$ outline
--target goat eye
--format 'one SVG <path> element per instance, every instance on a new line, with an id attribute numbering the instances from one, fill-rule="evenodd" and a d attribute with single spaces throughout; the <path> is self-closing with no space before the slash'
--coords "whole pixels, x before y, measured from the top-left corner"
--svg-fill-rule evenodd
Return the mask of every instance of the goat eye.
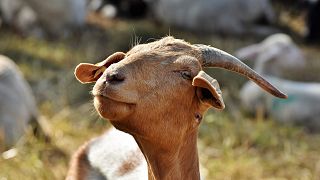
<path id="1" fill-rule="evenodd" d="M 192 79 L 191 72 L 187 71 L 181 71 L 181 73 L 180 71 L 181 75 L 184 79 L 191 80 Z"/>

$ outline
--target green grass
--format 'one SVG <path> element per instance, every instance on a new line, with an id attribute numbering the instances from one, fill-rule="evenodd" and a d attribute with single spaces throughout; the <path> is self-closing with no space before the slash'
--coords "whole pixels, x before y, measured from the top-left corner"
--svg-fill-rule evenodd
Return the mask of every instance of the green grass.
<path id="1" fill-rule="evenodd" d="M 17 155 L 9 159 L 0 158 L 0 179 L 63 179 L 66 173 L 71 154 L 83 143 L 93 137 L 98 135 L 111 126 L 105 121 L 100 119 L 91 104 L 89 92 L 92 86 L 88 85 L 80 85 L 73 76 L 74 67 L 80 62 L 95 62 L 100 60 L 115 51 L 127 51 L 141 36 L 141 42 L 145 42 L 153 38 L 159 38 L 169 34 L 169 27 L 163 27 L 144 21 L 112 21 L 101 25 L 102 29 L 92 25 L 100 22 L 95 22 L 80 35 L 75 35 L 65 39 L 49 40 L 42 40 L 21 37 L 5 29 L 0 29 L 0 53 L 8 56 L 15 60 L 33 89 L 41 115 L 45 120 L 45 124 L 51 138 L 51 142 L 46 142 L 42 139 L 37 139 L 30 132 L 16 145 Z M 227 109 L 223 112 L 209 111 L 200 129 L 199 137 L 199 149 L 200 159 L 204 167 L 203 173 L 210 179 L 221 179 L 225 180 L 234 179 L 300 179 L 320 179 L 320 134 L 307 134 L 301 127 L 295 127 L 276 123 L 270 119 L 250 118 L 235 110 L 238 102 L 237 91 L 245 79 L 231 73 L 219 70 L 208 70 L 219 81 L 223 88 Z M 210 44 L 230 52 L 238 48 L 258 41 L 253 38 L 225 38 L 217 36 L 204 36 L 171 29 L 170 34 L 191 42 Z M 303 46 L 304 51 L 311 54 L 313 59 L 320 59 L 319 48 Z M 313 65 L 320 64 L 319 61 L 312 61 Z"/>

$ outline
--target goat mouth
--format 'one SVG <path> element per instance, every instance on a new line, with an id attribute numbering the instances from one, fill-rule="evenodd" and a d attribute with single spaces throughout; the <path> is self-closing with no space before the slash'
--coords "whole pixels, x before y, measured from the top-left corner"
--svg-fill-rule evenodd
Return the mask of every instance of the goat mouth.
<path id="1" fill-rule="evenodd" d="M 134 104 L 132 103 L 131 103 L 119 100 L 109 96 L 102 94 L 93 94 L 94 97 L 100 99 L 105 100 L 109 100 L 114 101 L 119 103 L 130 104 Z"/>

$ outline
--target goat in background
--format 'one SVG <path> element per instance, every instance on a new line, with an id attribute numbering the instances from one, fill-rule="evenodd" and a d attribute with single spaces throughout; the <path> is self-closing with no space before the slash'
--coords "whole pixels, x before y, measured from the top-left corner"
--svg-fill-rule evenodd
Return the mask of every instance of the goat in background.
<path id="1" fill-rule="evenodd" d="M 23 77 L 23 76 L 19 69 L 13 61 L 6 56 L 0 55 L 0 145 L 3 143 L 4 149 L 9 148 L 16 144 L 16 143 L 25 132 L 29 124 L 33 125 L 34 131 L 40 135 L 45 135 L 39 123 L 38 112 L 35 100 L 30 87 Z"/>
<path id="2" fill-rule="evenodd" d="M 241 89 L 240 96 L 243 109 L 252 114 L 259 112 L 265 115 L 269 115 L 273 119 L 279 122 L 293 124 L 301 125 L 314 132 L 320 130 L 320 106 L 318 105 L 320 102 L 320 83 L 316 82 L 300 82 L 292 80 L 288 80 L 288 71 L 298 74 L 306 70 L 307 65 L 302 52 L 294 43 L 288 35 L 282 34 L 277 34 L 269 37 L 261 43 L 249 46 L 241 49 L 236 53 L 238 58 L 245 59 L 254 59 L 254 70 L 265 76 L 268 81 L 280 88 L 284 91 L 288 93 L 289 97 L 286 101 L 275 98 L 266 94 L 258 88 L 251 82 L 247 82 Z"/>

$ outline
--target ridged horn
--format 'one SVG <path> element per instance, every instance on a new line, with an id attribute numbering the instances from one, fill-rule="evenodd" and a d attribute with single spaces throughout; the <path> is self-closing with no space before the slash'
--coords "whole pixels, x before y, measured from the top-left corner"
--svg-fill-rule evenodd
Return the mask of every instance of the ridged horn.
<path id="1" fill-rule="evenodd" d="M 193 46 L 196 46 L 201 52 L 202 56 L 200 60 L 203 67 L 216 67 L 221 68 L 238 73 L 250 79 L 263 89 L 273 95 L 280 98 L 287 98 L 287 95 L 283 93 L 271 84 L 261 76 L 253 70 L 238 59 L 235 57 L 219 49 L 205 45 L 200 44 L 196 44 Z"/>

